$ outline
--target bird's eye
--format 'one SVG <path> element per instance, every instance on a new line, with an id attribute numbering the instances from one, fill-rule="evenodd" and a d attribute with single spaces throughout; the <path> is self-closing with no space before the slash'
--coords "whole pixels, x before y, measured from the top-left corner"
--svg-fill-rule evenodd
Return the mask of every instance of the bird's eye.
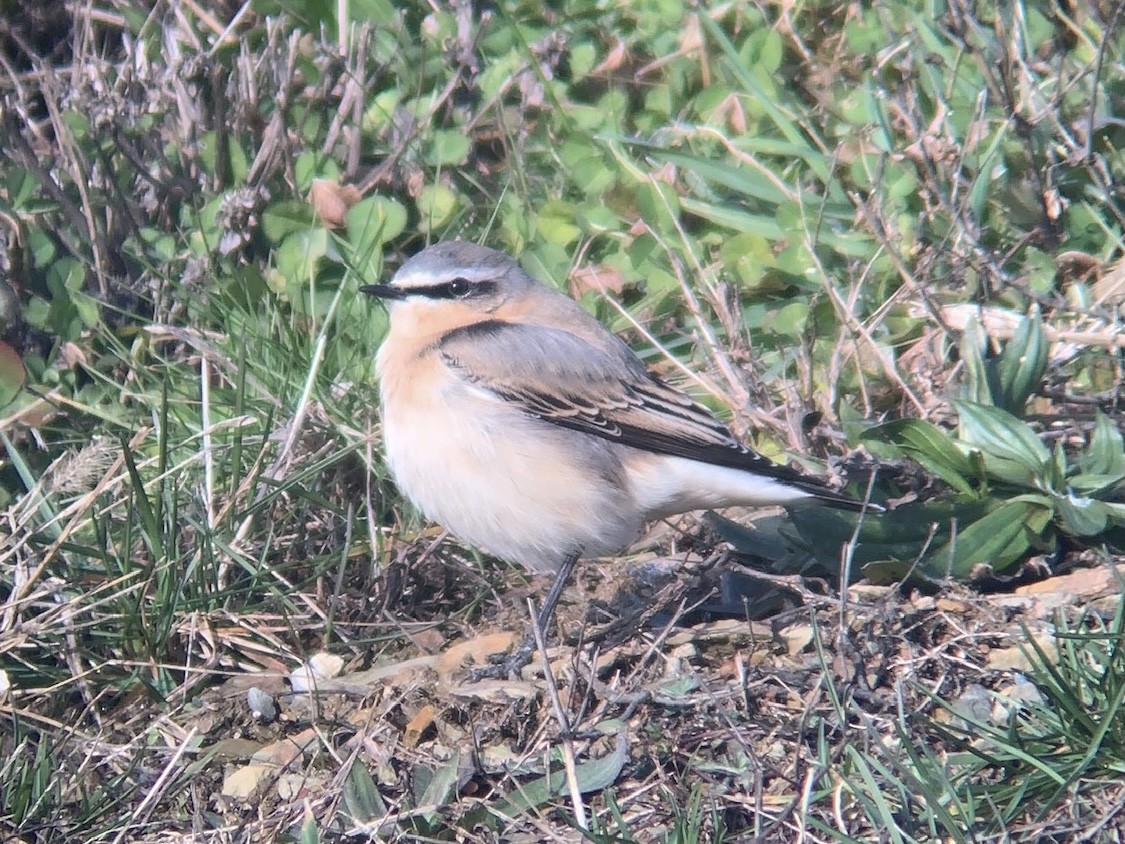
<path id="1" fill-rule="evenodd" d="M 472 285 L 467 279 L 458 277 L 451 280 L 448 284 L 448 289 L 453 297 L 463 298 L 469 295 L 472 290 Z"/>

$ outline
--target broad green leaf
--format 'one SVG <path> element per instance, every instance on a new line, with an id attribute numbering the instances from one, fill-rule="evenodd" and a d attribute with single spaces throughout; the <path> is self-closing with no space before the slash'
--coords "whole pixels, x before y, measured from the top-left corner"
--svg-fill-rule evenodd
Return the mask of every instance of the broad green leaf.
<path id="1" fill-rule="evenodd" d="M 262 230 L 268 240 L 275 244 L 279 244 L 291 233 L 312 228 L 314 224 L 312 207 L 306 202 L 299 200 L 284 200 L 269 204 L 263 212 L 262 217 Z"/>
<path id="2" fill-rule="evenodd" d="M 307 282 L 317 261 L 328 253 L 328 232 L 322 228 L 311 228 L 306 230 L 294 232 L 284 239 L 276 252 L 276 266 L 290 284 L 302 285 Z"/>
<path id="3" fill-rule="evenodd" d="M 981 351 L 987 345 L 987 338 L 975 317 L 971 317 L 966 324 L 959 346 L 959 353 L 965 372 L 965 380 L 963 386 L 963 394 L 964 398 L 982 405 L 990 405 L 994 404 L 987 368 Z"/>
<path id="4" fill-rule="evenodd" d="M 957 448 L 949 434 L 928 421 L 911 419 L 895 420 L 869 429 L 860 436 L 861 441 L 874 441 L 893 444 L 904 454 L 912 458 L 959 493 L 970 495 L 973 491 L 972 479 L 975 475 L 974 468 L 971 460 Z"/>
<path id="5" fill-rule="evenodd" d="M 16 397 L 26 380 L 26 373 L 21 356 L 7 343 L 0 340 L 0 407 L 4 407 Z"/>
<path id="6" fill-rule="evenodd" d="M 571 73 L 575 81 L 581 81 L 593 68 L 597 62 L 597 48 L 589 41 L 571 46 L 569 53 L 569 62 Z"/>
<path id="7" fill-rule="evenodd" d="M 299 828 L 297 840 L 299 844 L 321 844 L 321 839 L 319 833 L 319 825 L 311 806 L 306 804 L 302 820 Z"/>
<path id="8" fill-rule="evenodd" d="M 1077 494 L 1081 496 L 1101 497 L 1114 491 L 1125 482 L 1125 473 L 1112 475 L 1105 475 L 1081 473 L 1068 478 L 1066 482 L 1067 486 Z"/>
<path id="9" fill-rule="evenodd" d="M 359 823 L 364 823 L 388 816 L 388 809 L 367 767 L 358 758 L 353 763 L 343 790 L 344 805 L 352 819 Z"/>
<path id="10" fill-rule="evenodd" d="M 315 179 L 326 179 L 336 182 L 340 181 L 340 172 L 338 164 L 332 159 L 318 152 L 312 152 L 306 151 L 297 156 L 294 166 L 294 174 L 297 191 L 300 195 L 306 195 L 310 190 Z"/>
<path id="11" fill-rule="evenodd" d="M 423 231 L 432 231 L 440 228 L 449 221 L 457 205 L 458 195 L 450 188 L 442 184 L 431 184 L 424 186 L 416 200 L 416 204 L 421 218 L 419 223 Z"/>
<path id="12" fill-rule="evenodd" d="M 576 211 L 574 206 L 570 203 L 558 200 L 546 202 L 541 208 L 536 217 L 538 233 L 547 241 L 564 247 L 570 245 L 580 237 L 582 232 L 575 219 Z"/>
<path id="13" fill-rule="evenodd" d="M 27 232 L 27 247 L 33 266 L 38 267 L 46 267 L 55 259 L 57 252 L 55 241 L 39 228 L 34 228 Z"/>
<path id="14" fill-rule="evenodd" d="M 1026 470 L 1027 478 L 1022 482 L 1032 485 L 1044 479 L 1051 457 L 1050 452 L 1031 428 L 1013 415 L 1001 409 L 969 401 L 956 401 L 955 405 L 959 412 L 959 438 L 967 447 L 979 449 L 984 457 L 986 470 L 1007 482 L 1020 475 L 1012 472 L 1003 464 L 1010 463 Z"/>
<path id="15" fill-rule="evenodd" d="M 362 130 L 366 133 L 375 134 L 392 125 L 394 113 L 401 99 L 400 92 L 395 87 L 380 92 L 369 100 L 369 104 L 362 118 Z"/>
<path id="16" fill-rule="evenodd" d="M 1110 519 L 1114 522 L 1116 526 L 1125 526 L 1125 503 L 1113 502 L 1102 502 Z"/>
<path id="17" fill-rule="evenodd" d="M 1113 476 L 1125 476 L 1125 445 L 1120 431 L 1110 417 L 1098 410 L 1095 415 L 1095 422 L 1093 434 L 1087 447 L 1078 455 L 1077 462 L 1083 474 Z"/>
<path id="18" fill-rule="evenodd" d="M 658 231 L 665 232 L 672 232 L 680 215 L 680 200 L 672 186 L 659 182 L 644 183 L 637 186 L 635 197 L 637 205 L 643 219 Z"/>
<path id="19" fill-rule="evenodd" d="M 1051 520 L 1052 512 L 1049 499 L 1041 496 L 1020 496 L 1001 505 L 980 519 L 966 526 L 956 534 L 952 560 L 948 563 L 950 575 L 959 580 L 969 580 L 976 565 L 987 564 L 993 571 L 1002 572 L 1020 560 L 1038 543 Z M 940 556 L 928 559 L 927 568 L 933 570 L 944 566 Z"/>
<path id="20" fill-rule="evenodd" d="M 436 770 L 432 771 L 432 775 L 424 792 L 419 799 L 419 810 L 429 810 L 425 815 L 432 816 L 438 810 L 448 805 L 454 797 L 460 772 L 461 760 L 461 754 L 456 752 Z"/>
<path id="21" fill-rule="evenodd" d="M 434 131 L 431 137 L 429 151 L 427 158 L 428 163 L 433 166 L 458 166 L 465 162 L 468 157 L 471 147 L 470 136 L 463 131 L 450 129 Z"/>
<path id="22" fill-rule="evenodd" d="M 79 291 L 70 291 L 70 300 L 80 320 L 87 329 L 96 328 L 101 322 L 101 315 L 98 301 L 91 296 Z"/>
<path id="23" fill-rule="evenodd" d="M 364 259 L 381 249 L 383 244 L 397 237 L 405 230 L 408 217 L 407 209 L 400 203 L 395 200 L 380 196 L 372 196 L 362 200 L 347 211 L 346 218 L 348 237 L 354 252 L 360 259 Z"/>
<path id="24" fill-rule="evenodd" d="M 1006 344 L 995 364 L 995 377 L 992 381 L 992 393 L 995 404 L 1004 409 L 1017 414 L 1022 413 L 1029 397 L 1038 389 L 1047 365 L 1049 345 L 1044 334 L 1039 310 L 1035 309 L 1032 315 L 1022 320 L 1015 334 Z"/>
<path id="25" fill-rule="evenodd" d="M 1068 534 L 1085 537 L 1094 536 L 1105 532 L 1110 514 L 1104 503 L 1092 498 L 1068 495 L 1057 497 L 1055 501 L 1056 508 L 1063 527 Z"/>
<path id="26" fill-rule="evenodd" d="M 807 302 L 798 300 L 785 305 L 773 311 L 772 319 L 767 323 L 766 327 L 778 334 L 795 338 L 800 338 L 806 329 L 809 313 L 809 307 Z"/>
<path id="27" fill-rule="evenodd" d="M 622 731 L 617 737 L 615 749 L 606 756 L 577 764 L 575 773 L 579 789 L 582 793 L 599 791 L 610 786 L 616 781 L 628 759 L 628 742 L 626 732 Z M 497 810 L 502 815 L 514 816 L 534 807 L 540 806 L 553 799 L 566 793 L 566 776 L 562 770 L 557 770 L 519 787 Z"/>

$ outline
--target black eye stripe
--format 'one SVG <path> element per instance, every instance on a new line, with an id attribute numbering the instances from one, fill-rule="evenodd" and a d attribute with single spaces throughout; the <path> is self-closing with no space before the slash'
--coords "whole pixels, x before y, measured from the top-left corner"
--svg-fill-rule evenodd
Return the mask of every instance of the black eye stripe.
<path id="1" fill-rule="evenodd" d="M 448 300 L 468 298 L 474 298 L 491 294 L 496 290 L 496 283 L 492 281 L 485 281 L 473 282 L 463 278 L 456 278 L 447 282 L 424 287 L 408 288 L 408 295 L 420 296 L 425 298 L 441 300 Z"/>

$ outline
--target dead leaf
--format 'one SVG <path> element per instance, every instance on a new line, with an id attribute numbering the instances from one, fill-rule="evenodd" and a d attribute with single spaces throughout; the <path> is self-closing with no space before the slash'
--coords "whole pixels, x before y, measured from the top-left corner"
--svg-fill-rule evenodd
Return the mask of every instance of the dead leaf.
<path id="1" fill-rule="evenodd" d="M 618 37 L 615 44 L 610 50 L 605 59 L 591 70 L 589 75 L 594 76 L 598 76 L 611 75 L 616 71 L 624 64 L 627 54 L 626 48 L 624 40 Z"/>
<path id="2" fill-rule="evenodd" d="M 592 265 L 578 269 L 571 273 L 569 280 L 570 292 L 573 298 L 580 299 L 584 293 L 592 290 L 604 294 L 611 293 L 619 297 L 625 286 L 625 278 L 620 272 L 613 268 L 605 265 Z"/>
<path id="3" fill-rule="evenodd" d="M 1092 286 L 1092 290 L 1095 306 L 1119 306 L 1125 303 L 1125 260 L 1118 260 L 1108 267 L 1104 268 Z"/>
<path id="4" fill-rule="evenodd" d="M 271 765 L 259 764 L 249 764 L 234 771 L 225 778 L 220 793 L 225 797 L 238 800 L 249 800 L 258 790 L 264 780 L 277 772 L 277 768 Z"/>
<path id="5" fill-rule="evenodd" d="M 812 643 L 814 639 L 814 632 L 811 624 L 803 623 L 778 631 L 778 635 L 785 644 L 789 655 L 796 656 L 806 650 Z"/>
<path id="6" fill-rule="evenodd" d="M 308 728 L 295 735 L 288 737 L 265 746 L 254 753 L 251 758 L 251 762 L 283 768 L 290 765 L 309 748 L 315 745 L 319 739 L 316 731 L 312 728 Z"/>
<path id="7" fill-rule="evenodd" d="M 347 211 L 363 197 L 354 185 L 342 185 L 334 180 L 326 179 L 315 179 L 310 189 L 308 198 L 318 219 L 328 228 L 343 228 L 346 224 Z"/>
<path id="8" fill-rule="evenodd" d="M 405 728 L 403 738 L 404 746 L 411 749 L 416 748 L 425 732 L 434 724 L 436 717 L 436 711 L 433 705 L 426 703 L 408 723 Z"/>
<path id="9" fill-rule="evenodd" d="M 290 682 L 294 691 L 301 692 L 316 688 L 324 688 L 324 682 L 338 676 L 344 667 L 343 659 L 336 655 L 321 652 L 311 657 L 307 663 L 293 670 L 289 676 Z"/>
<path id="10" fill-rule="evenodd" d="M 941 597 L 936 600 L 936 609 L 945 612 L 961 615 L 966 615 L 972 611 L 972 605 L 964 600 Z"/>
<path id="11" fill-rule="evenodd" d="M 79 366 L 85 366 L 87 363 L 87 356 L 84 350 L 74 343 L 70 341 L 66 341 L 60 345 L 56 362 L 61 364 L 65 369 L 73 369 Z"/>
<path id="12" fill-rule="evenodd" d="M 678 172 L 677 166 L 669 162 L 667 162 L 651 174 L 652 181 L 664 183 L 674 187 L 676 183 Z"/>
<path id="13" fill-rule="evenodd" d="M 436 653 L 445 645 L 446 639 L 444 635 L 436 628 L 431 628 L 408 634 L 410 639 L 416 647 L 427 653 Z"/>

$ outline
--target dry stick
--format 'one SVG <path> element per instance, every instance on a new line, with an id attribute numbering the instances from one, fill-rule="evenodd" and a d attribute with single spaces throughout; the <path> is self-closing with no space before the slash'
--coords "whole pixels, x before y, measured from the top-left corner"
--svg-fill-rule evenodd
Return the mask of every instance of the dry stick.
<path id="1" fill-rule="evenodd" d="M 924 419 L 927 414 L 926 407 L 900 375 L 888 353 L 876 342 L 869 329 L 860 322 L 848 308 L 846 303 L 835 288 L 819 259 L 811 242 L 805 242 L 810 258 L 814 262 L 822 280 L 822 285 L 838 316 L 847 324 L 850 329 L 864 339 L 878 358 L 887 377 L 898 385 Z"/>
<path id="2" fill-rule="evenodd" d="M 544 676 L 554 712 L 560 726 L 566 778 L 576 822 L 580 829 L 584 831 L 589 828 L 577 777 L 571 725 L 567 713 L 563 707 L 554 675 L 551 667 L 545 640 L 542 629 L 538 622 L 538 614 L 533 600 L 527 599 L 533 634 L 543 662 Z M 549 779 L 549 767 L 547 773 Z"/>
<path id="3" fill-rule="evenodd" d="M 749 394 L 730 360 L 726 356 L 719 353 L 719 343 L 710 324 L 704 317 L 702 308 L 694 292 L 686 282 L 677 262 L 672 261 L 686 303 L 698 329 L 706 341 L 705 346 L 713 364 L 722 372 L 737 402 L 737 407 L 744 407 L 749 399 Z M 710 280 L 708 274 L 690 246 L 691 242 L 681 224 L 678 214 L 673 210 L 654 176 L 649 175 L 649 180 L 665 207 L 687 252 L 693 261 L 701 282 L 708 286 Z M 669 256 L 675 255 L 671 248 L 655 230 L 648 226 L 649 233 L 660 243 Z M 718 298 L 717 291 L 712 291 L 712 297 Z"/>
<path id="4" fill-rule="evenodd" d="M 228 43 L 232 43 L 238 40 L 232 33 L 238 26 L 250 9 L 252 4 L 250 0 L 246 0 L 226 26 L 219 34 L 212 46 L 208 52 L 208 56 L 213 56 L 217 50 Z"/>
<path id="5" fill-rule="evenodd" d="M 860 512 L 851 536 L 841 550 L 840 571 L 839 575 L 840 583 L 839 613 L 838 618 L 839 637 L 837 643 L 838 650 L 843 654 L 843 640 L 848 629 L 846 622 L 848 599 L 848 587 L 855 552 L 859 542 L 859 538 L 867 511 L 866 506 Z M 877 475 L 877 469 L 869 476 L 868 484 L 864 499 L 864 505 L 868 504 L 871 500 Z"/>
<path id="6" fill-rule="evenodd" d="M 91 168 L 87 162 L 82 161 L 77 147 L 73 142 L 73 136 L 59 110 L 60 99 L 55 92 L 56 78 L 52 72 L 48 72 L 43 97 L 57 141 L 63 153 L 62 157 L 64 166 L 69 169 L 72 180 L 81 198 L 81 210 L 90 242 L 90 252 L 93 258 L 95 274 L 101 296 L 107 299 L 109 295 L 109 274 L 106 268 L 107 261 L 105 240 L 96 223 L 93 204 L 87 187 L 89 180 L 88 174 Z"/>

